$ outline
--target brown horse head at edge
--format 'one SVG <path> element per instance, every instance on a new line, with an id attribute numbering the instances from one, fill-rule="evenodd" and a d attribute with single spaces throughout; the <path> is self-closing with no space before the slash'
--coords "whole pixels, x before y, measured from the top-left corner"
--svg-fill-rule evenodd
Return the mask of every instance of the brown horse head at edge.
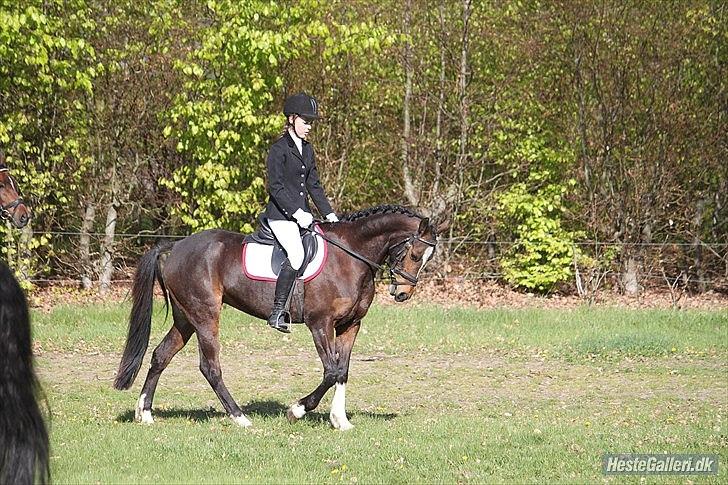
<path id="1" fill-rule="evenodd" d="M 9 168 L 5 164 L 5 154 L 0 150 L 0 218 L 10 220 L 18 228 L 24 227 L 30 221 L 30 211 L 19 194 L 19 188 L 12 176 L 11 177 Z"/>

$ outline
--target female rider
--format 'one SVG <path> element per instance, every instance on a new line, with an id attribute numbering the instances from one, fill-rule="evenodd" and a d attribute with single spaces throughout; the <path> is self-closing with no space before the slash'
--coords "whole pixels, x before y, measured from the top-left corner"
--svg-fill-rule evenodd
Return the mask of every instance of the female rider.
<path id="1" fill-rule="evenodd" d="M 266 218 L 275 237 L 286 252 L 287 259 L 283 264 L 278 275 L 272 312 L 267 323 L 275 329 L 285 333 L 290 333 L 290 316 L 286 310 L 289 296 L 304 259 L 304 252 L 299 228 L 308 228 L 314 221 L 308 201 L 309 194 L 321 214 L 326 214 L 326 218 L 330 223 L 339 221 L 322 188 L 315 164 L 314 151 L 307 138 L 313 122 L 319 118 L 317 100 L 302 92 L 286 99 L 283 110 L 286 120 L 285 133 L 271 146 L 267 161 L 268 188 L 269 200 L 262 217 Z"/>

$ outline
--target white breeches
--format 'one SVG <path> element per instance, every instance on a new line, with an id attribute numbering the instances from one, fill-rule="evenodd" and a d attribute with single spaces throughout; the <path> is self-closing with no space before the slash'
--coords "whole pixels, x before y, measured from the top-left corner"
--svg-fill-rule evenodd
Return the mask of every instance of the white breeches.
<path id="1" fill-rule="evenodd" d="M 271 229 L 278 241 L 284 249 L 291 265 L 297 271 L 302 265 L 304 257 L 304 252 L 298 225 L 296 222 L 284 220 L 268 220 Z"/>

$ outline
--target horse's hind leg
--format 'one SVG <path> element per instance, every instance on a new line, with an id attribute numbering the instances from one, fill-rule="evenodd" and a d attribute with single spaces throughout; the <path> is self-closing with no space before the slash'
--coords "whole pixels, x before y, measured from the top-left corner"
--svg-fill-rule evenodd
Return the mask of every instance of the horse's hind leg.
<path id="1" fill-rule="evenodd" d="M 173 302 L 172 307 L 174 323 L 172 327 L 160 343 L 154 350 L 150 367 L 135 410 L 135 420 L 147 424 L 153 423 L 151 409 L 155 391 L 161 374 L 170 362 L 176 353 L 186 345 L 194 330 L 183 314 Z"/>
<path id="2" fill-rule="evenodd" d="M 213 329 L 197 327 L 197 333 L 200 355 L 200 369 L 218 397 L 225 410 L 235 423 L 243 427 L 251 426 L 252 422 L 245 416 L 239 406 L 232 397 L 224 383 L 219 358 L 220 347 L 217 329 L 217 320 Z"/>

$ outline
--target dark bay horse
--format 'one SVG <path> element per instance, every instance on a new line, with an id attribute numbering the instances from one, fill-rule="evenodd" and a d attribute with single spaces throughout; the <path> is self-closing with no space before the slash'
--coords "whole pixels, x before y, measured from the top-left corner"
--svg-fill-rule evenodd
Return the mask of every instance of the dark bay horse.
<path id="1" fill-rule="evenodd" d="M 29 312 L 24 294 L 12 272 L 4 262 L 0 260 L 0 483 L 28 484 L 49 482 L 49 444 L 47 430 L 36 399 L 40 390 L 33 365 Z M 10 219 L 18 229 L 26 224 L 30 216 L 29 211 L 18 194 L 16 186 L 0 152 L 0 219 Z"/>
<path id="2" fill-rule="evenodd" d="M 185 345 L 193 333 L 197 334 L 201 371 L 220 400 L 226 412 L 240 426 L 251 426 L 250 422 L 230 394 L 223 381 L 220 365 L 219 320 L 222 304 L 226 304 L 264 320 L 271 312 L 275 283 L 249 280 L 240 266 L 243 235 L 222 230 L 206 230 L 174 243 L 171 249 L 158 246 L 147 252 L 140 261 L 133 283 L 133 305 L 126 344 L 114 385 L 118 389 L 129 389 L 137 375 L 149 342 L 154 279 L 158 280 L 172 308 L 173 326 L 153 352 L 151 364 L 136 407 L 135 418 L 144 423 L 153 423 L 151 411 L 154 393 L 161 374 L 175 354 Z M 324 394 L 335 385 L 335 391 L 329 419 L 335 428 L 345 430 L 353 428 L 345 413 L 345 394 L 351 351 L 363 318 L 372 302 L 375 290 L 373 265 L 380 265 L 387 261 L 392 273 L 390 292 L 397 302 L 407 300 L 413 293 L 420 273 L 435 250 L 438 234 L 445 226 L 435 227 L 429 220 L 399 206 L 382 206 L 344 216 L 339 223 L 325 223 L 321 226 L 329 238 L 357 254 L 353 256 L 333 244 L 329 246 L 329 256 L 320 275 L 305 284 L 303 320 L 310 330 L 324 369 L 322 382 L 313 392 L 295 402 L 286 413 L 291 423 L 317 407 Z"/>
<path id="3" fill-rule="evenodd" d="M 8 168 L 5 164 L 5 159 L 4 154 L 0 151 L 0 219 L 7 219 L 13 222 L 16 227 L 21 228 L 27 224 L 30 218 L 30 213 L 19 193 L 19 189 L 15 181 L 11 176 Z"/>

